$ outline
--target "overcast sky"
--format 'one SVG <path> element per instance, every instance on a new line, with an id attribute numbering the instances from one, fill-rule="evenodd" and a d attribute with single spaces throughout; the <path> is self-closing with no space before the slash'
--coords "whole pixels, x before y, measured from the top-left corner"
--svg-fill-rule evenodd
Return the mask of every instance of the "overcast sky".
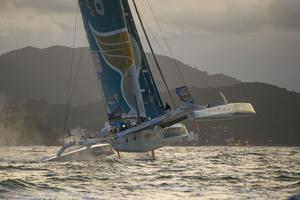
<path id="1" fill-rule="evenodd" d="M 163 31 L 174 53 L 175 57 L 183 62 L 210 73 L 223 73 L 237 78 L 243 81 L 257 81 L 270 83 L 296 91 L 300 92 L 300 0 L 176 0 L 148 0 L 152 7 Z M 27 46 L 44 47 L 55 45 L 61 45 L 72 46 L 77 3 L 77 0 L 1 0 L 0 13 L 0 53 L 6 52 Z M 168 52 L 146 0 L 136 0 L 147 27 L 151 29 L 150 36 L 157 51 L 161 53 L 156 43 L 160 43 L 165 52 Z M 84 46 L 85 37 L 80 16 L 78 16 L 79 22 L 76 46 Z"/>

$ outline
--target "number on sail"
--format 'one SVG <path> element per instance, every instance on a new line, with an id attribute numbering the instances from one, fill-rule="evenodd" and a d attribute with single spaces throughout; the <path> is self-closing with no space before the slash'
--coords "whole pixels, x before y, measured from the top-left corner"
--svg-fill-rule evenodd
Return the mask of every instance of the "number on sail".
<path id="1" fill-rule="evenodd" d="M 97 14 L 102 15 L 104 15 L 104 8 L 102 0 L 94 0 L 95 9 L 97 13 Z"/>

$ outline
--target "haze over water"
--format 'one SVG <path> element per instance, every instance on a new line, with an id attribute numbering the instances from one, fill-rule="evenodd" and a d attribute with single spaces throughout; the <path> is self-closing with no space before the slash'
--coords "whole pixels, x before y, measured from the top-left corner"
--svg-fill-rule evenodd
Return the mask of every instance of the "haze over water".
<path id="1" fill-rule="evenodd" d="M 157 160 L 151 161 L 143 154 L 122 154 L 123 158 L 120 160 L 114 155 L 98 161 L 70 162 L 60 162 L 52 163 L 39 161 L 55 153 L 58 147 L 0 147 L 0 198 L 9 199 L 139 199 L 286 199 L 295 194 L 300 194 L 300 147 L 166 147 L 157 151 Z"/>

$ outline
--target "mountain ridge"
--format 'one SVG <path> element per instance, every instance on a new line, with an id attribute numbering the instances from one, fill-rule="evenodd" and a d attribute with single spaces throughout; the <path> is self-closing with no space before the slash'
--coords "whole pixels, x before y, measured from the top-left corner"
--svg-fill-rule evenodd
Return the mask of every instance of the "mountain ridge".
<path id="1" fill-rule="evenodd" d="M 70 58 L 72 54 L 72 49 L 68 47 L 55 46 L 44 49 L 29 47 L 0 55 L 0 139 L 6 145 L 58 145 L 63 135 L 61 131 L 65 116 L 65 100 L 68 70 L 70 66 Z M 190 131 L 193 131 L 199 135 L 200 140 L 196 145 L 227 145 L 226 140 L 232 140 L 238 143 L 250 145 L 289 145 L 300 146 L 300 130 L 300 93 L 294 92 L 269 84 L 256 82 L 246 83 L 221 74 L 211 75 L 177 61 L 189 87 L 189 90 L 197 104 L 205 105 L 211 101 L 222 100 L 218 92 L 223 92 L 227 98 L 229 102 L 251 102 L 258 113 L 252 117 L 235 120 L 216 122 L 202 122 L 196 130 L 189 121 L 184 121 Z M 78 62 L 81 50 L 84 55 L 82 61 L 83 65 L 79 72 L 79 80 L 75 88 L 74 99 L 75 105 L 71 105 L 69 129 L 79 126 L 98 132 L 102 127 L 107 119 L 105 107 L 96 78 L 95 71 L 87 48 L 78 48 L 73 51 Z M 179 84 L 173 67 L 168 67 L 169 58 L 158 56 L 163 68 L 173 95 L 178 106 L 180 102 L 173 89 Z M 167 99 L 161 80 L 157 79 L 158 75 L 154 68 L 152 67 L 154 76 L 158 84 L 163 99 Z M 150 57 L 149 62 L 153 67 L 153 61 Z"/>
<path id="2" fill-rule="evenodd" d="M 192 131 L 198 135 L 199 141 L 194 145 L 224 145 L 229 144 L 225 141 L 230 140 L 242 145 L 273 145 L 300 146 L 300 123 L 298 123 L 300 116 L 300 93 L 290 91 L 268 84 L 255 82 L 253 83 L 242 83 L 231 86 L 216 88 L 201 88 L 191 87 L 189 88 L 196 104 L 200 104 L 205 105 L 214 101 L 223 100 L 218 92 L 222 91 L 230 102 L 251 102 L 257 112 L 254 116 L 233 120 L 205 122 L 196 123 L 197 127 L 189 121 L 184 121 L 189 131 Z M 1 105 L 0 108 L 0 138 L 6 138 L 6 141 L 20 142 L 16 145 L 36 145 L 45 144 L 58 145 L 63 135 L 62 131 L 65 114 L 65 104 L 50 104 L 46 100 L 36 99 L 32 99 L 17 105 L 17 104 L 7 105 L 6 114 L 1 114 Z M 94 132 L 99 132 L 107 120 L 106 109 L 104 102 L 91 103 L 84 105 L 71 106 L 68 127 L 70 129 L 80 126 Z M 1 131 L 1 127 L 6 127 L 7 131 Z M 177 97 L 173 97 L 177 100 L 177 105 L 179 105 L 179 101 Z M 16 135 L 21 138 L 16 140 Z M 32 142 L 29 138 L 35 138 Z M 12 134 L 14 138 L 10 139 Z"/>
<path id="3" fill-rule="evenodd" d="M 74 49 L 74 54 L 73 79 L 77 71 L 80 58 L 82 54 L 81 62 L 74 92 L 74 104 L 84 104 L 92 102 L 97 102 L 101 100 L 101 94 L 99 88 L 99 83 L 96 77 L 95 72 L 88 48 L 82 47 L 73 49 L 69 47 L 61 46 L 53 46 L 45 48 L 27 47 L 0 55 L 0 94 L 7 96 L 7 98 L 17 101 L 21 101 L 25 99 L 40 98 L 44 98 L 53 103 L 63 103 L 65 100 L 68 82 L 68 75 L 70 71 L 72 52 Z M 220 74 L 209 75 L 205 72 L 201 71 L 196 68 L 191 67 L 175 59 L 188 86 L 200 87 L 216 87 L 233 85 L 242 82 L 234 78 Z M 175 88 L 182 85 L 178 80 L 178 75 L 174 66 L 169 64 L 175 62 L 169 58 L 158 55 L 158 59 L 167 81 L 170 88 Z M 163 91 L 164 89 L 162 81 L 154 64 L 153 58 L 147 53 L 148 60 L 154 77 L 160 90 Z"/>

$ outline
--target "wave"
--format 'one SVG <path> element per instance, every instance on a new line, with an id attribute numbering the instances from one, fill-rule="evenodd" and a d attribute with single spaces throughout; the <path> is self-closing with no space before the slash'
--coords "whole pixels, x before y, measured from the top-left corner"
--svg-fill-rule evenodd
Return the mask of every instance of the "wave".
<path id="1" fill-rule="evenodd" d="M 35 187 L 35 184 L 21 179 L 7 179 L 0 182 L 0 184 L 1 188 L 5 190 L 6 188 L 9 192 L 9 190 L 19 189 L 23 189 Z"/>
<path id="2" fill-rule="evenodd" d="M 206 181 L 211 180 L 209 178 L 201 176 L 183 176 L 180 178 L 184 179 L 197 180 Z"/>
<path id="3" fill-rule="evenodd" d="M 295 180 L 299 180 L 299 177 L 297 177 L 286 175 L 278 175 L 280 176 L 276 176 L 275 178 L 280 181 L 284 181 Z"/>
<path id="4" fill-rule="evenodd" d="M 6 165 L 8 166 L 0 166 L 0 170 L 15 170 L 30 171 L 48 171 L 48 169 L 44 169 L 39 167 L 32 167 L 22 166 L 24 165 L 20 166 Z"/>

